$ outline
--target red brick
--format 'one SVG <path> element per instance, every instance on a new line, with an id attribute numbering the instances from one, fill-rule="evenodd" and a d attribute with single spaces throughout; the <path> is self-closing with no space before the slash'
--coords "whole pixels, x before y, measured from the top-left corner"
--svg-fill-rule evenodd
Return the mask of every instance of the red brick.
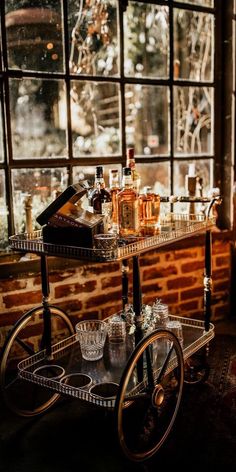
<path id="1" fill-rule="evenodd" d="M 121 295 L 120 291 L 115 291 L 117 292 L 112 291 L 114 292 L 107 293 L 103 293 L 97 296 L 91 297 L 87 300 L 85 304 L 86 308 L 96 307 L 101 306 L 107 303 L 112 302 L 114 303 L 115 299 L 122 296 Z"/>
<path id="2" fill-rule="evenodd" d="M 82 284 L 76 283 L 72 284 L 60 285 L 56 287 L 55 288 L 55 298 L 62 298 L 70 295 L 74 295 L 78 294 L 91 292 L 95 290 L 97 284 L 95 280 L 93 281 L 89 281 Z"/>
<path id="3" fill-rule="evenodd" d="M 143 283 L 142 287 L 142 291 L 143 293 L 158 292 L 162 290 L 163 288 L 160 284 L 156 283 L 152 283 L 154 284 L 148 284 L 144 285 Z"/>
<path id="4" fill-rule="evenodd" d="M 169 293 L 161 294 L 160 299 L 161 297 L 162 302 L 168 304 L 177 303 L 178 301 L 178 292 L 173 292 L 175 293 Z"/>
<path id="5" fill-rule="evenodd" d="M 189 277 L 180 277 L 170 280 L 167 281 L 167 285 L 168 289 L 178 289 L 192 286 L 197 282 L 197 278 L 192 276 L 187 276 Z"/>
<path id="6" fill-rule="evenodd" d="M 25 310 L 19 310 L 11 312 L 9 310 L 0 314 L 0 326 L 4 327 L 5 326 L 11 326 L 15 324 L 21 317 L 23 315 L 24 311 Z"/>
<path id="7" fill-rule="evenodd" d="M 230 290 L 230 285 L 228 280 L 216 282 L 215 283 L 213 279 L 213 291 L 216 292 L 226 291 L 229 292 Z"/>
<path id="8" fill-rule="evenodd" d="M 188 258 L 197 258 L 197 252 L 196 250 L 188 249 L 190 250 L 185 250 L 175 251 L 169 252 L 165 254 L 165 259 L 168 261 L 170 261 Z"/>
<path id="9" fill-rule="evenodd" d="M 143 256 L 140 259 L 140 266 L 147 266 L 156 264 L 160 263 L 160 256 L 158 256 L 154 254 L 151 258 L 151 255 L 150 257 L 146 256 L 147 257 Z"/>
<path id="10" fill-rule="evenodd" d="M 215 258 L 215 262 L 217 267 L 224 266 L 228 266 L 229 268 L 230 264 L 230 260 L 229 256 L 220 256 L 222 257 L 217 257 Z"/>
<path id="11" fill-rule="evenodd" d="M 179 305 L 181 311 L 185 311 L 187 313 L 190 311 L 195 310 L 199 308 L 199 304 L 197 300 L 193 300 L 188 302 L 182 303 Z"/>
<path id="12" fill-rule="evenodd" d="M 223 279 L 227 279 L 230 280 L 230 269 L 228 268 L 223 269 L 213 270 L 212 277 L 213 280 Z"/>
<path id="13" fill-rule="evenodd" d="M 3 296 L 3 303 L 5 304 L 6 308 L 10 308 L 16 306 L 33 305 L 41 302 L 42 298 L 42 294 L 41 291 L 33 291 L 31 292 L 19 292 L 16 294 L 9 295 Z"/>
<path id="14" fill-rule="evenodd" d="M 26 288 L 27 283 L 27 279 L 23 280 L 15 279 L 4 279 L 6 280 L 1 280 L 0 288 L 0 292 L 5 292 L 3 293 L 20 290 Z"/>
<path id="15" fill-rule="evenodd" d="M 121 287 L 121 277 L 120 275 L 118 276 L 112 276 L 104 278 L 101 281 L 101 285 L 102 289 L 113 287 Z"/>
<path id="16" fill-rule="evenodd" d="M 121 267 L 120 263 L 116 262 L 110 262 L 112 263 L 108 263 L 89 265 L 85 265 L 83 266 L 83 270 L 82 272 L 83 276 L 94 275 L 98 275 L 108 273 L 115 272 L 120 270 L 121 272 Z"/>
<path id="17" fill-rule="evenodd" d="M 149 269 L 143 271 L 143 279 L 144 281 L 152 279 L 156 279 L 170 276 L 171 275 L 175 275 L 177 274 L 177 270 L 176 266 L 172 265 L 171 265 L 164 268 L 158 268 L 160 269 L 155 268 Z"/>
<path id="18" fill-rule="evenodd" d="M 225 253 L 229 254 L 230 252 L 230 247 L 229 242 L 219 241 L 215 241 L 212 248 L 212 254 L 225 254 Z"/>
<path id="19" fill-rule="evenodd" d="M 204 261 L 202 260 L 196 260 L 192 262 L 189 262 L 182 264 L 181 268 L 183 273 L 194 272 L 196 271 L 204 268 Z"/>
<path id="20" fill-rule="evenodd" d="M 203 296 L 204 290 L 202 285 L 202 289 L 201 287 L 197 287 L 189 290 L 182 291 L 180 295 L 181 300 L 188 300 L 202 296 Z"/>
<path id="21" fill-rule="evenodd" d="M 213 314 L 214 314 L 213 318 L 216 319 L 227 319 L 227 318 L 229 315 L 230 309 L 229 304 L 226 304 L 222 305 L 214 307 Z"/>
<path id="22" fill-rule="evenodd" d="M 66 312 L 68 314 L 72 313 L 70 312 L 80 311 L 82 308 L 82 304 L 80 300 L 76 298 L 77 299 L 70 300 L 69 298 L 67 301 L 59 302 L 61 303 L 57 306 Z"/>
<path id="23" fill-rule="evenodd" d="M 117 313 L 122 310 L 122 304 L 121 302 L 118 304 L 112 305 L 108 307 L 101 310 L 101 318 L 103 319 L 109 316 L 111 316 Z"/>

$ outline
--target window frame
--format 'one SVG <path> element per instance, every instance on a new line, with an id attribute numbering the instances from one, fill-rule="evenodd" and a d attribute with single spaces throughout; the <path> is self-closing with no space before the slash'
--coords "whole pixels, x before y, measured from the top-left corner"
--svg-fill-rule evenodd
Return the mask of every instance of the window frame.
<path id="1" fill-rule="evenodd" d="M 170 46 L 169 63 L 169 77 L 165 79 L 153 79 L 125 77 L 123 66 L 124 61 L 123 20 L 123 14 L 128 2 L 124 0 L 118 2 L 119 8 L 118 14 L 120 29 L 119 39 L 120 59 L 120 74 L 116 77 L 89 76 L 85 75 L 76 76 L 69 71 L 69 42 L 67 26 L 68 17 L 67 12 L 67 0 L 62 0 L 63 25 L 65 64 L 65 72 L 60 73 L 34 72 L 8 69 L 7 60 L 6 35 L 4 17 L 5 1 L 0 2 L 2 39 L 1 50 L 2 67 L 0 71 L 0 83 L 2 94 L 5 98 L 3 102 L 3 127 L 5 160 L 0 165 L 0 169 L 4 170 L 6 177 L 6 200 L 8 211 L 8 223 L 9 235 L 14 234 L 13 201 L 13 190 L 11 180 L 11 170 L 23 168 L 66 167 L 68 174 L 68 184 L 72 184 L 73 167 L 76 166 L 104 164 L 120 164 L 125 165 L 126 138 L 125 133 L 125 105 L 124 88 L 126 84 L 161 85 L 168 86 L 170 93 L 170 102 L 169 106 L 170 118 L 170 152 L 168 156 L 136 157 L 136 162 L 140 164 L 145 163 L 170 163 L 171 194 L 173 194 L 174 168 L 174 162 L 206 159 L 213 162 L 213 175 L 214 185 L 220 187 L 224 198 L 220 213 L 220 223 L 222 228 L 229 228 L 231 224 L 231 191 L 228 184 L 232 177 L 232 151 L 229 147 L 230 138 L 228 128 L 229 124 L 224 122 L 230 105 L 227 93 L 228 86 L 232 87 L 232 81 L 228 78 L 231 66 L 227 60 L 232 52 L 232 45 L 225 45 L 224 41 L 230 33 L 230 22 L 228 16 L 233 10 L 233 0 L 227 1 L 227 9 L 222 0 L 215 0 L 214 8 L 201 6 L 172 0 L 161 0 L 157 3 L 169 7 L 169 42 Z M 173 35 L 173 14 L 174 8 L 182 8 L 186 10 L 212 13 L 215 17 L 215 30 L 218 34 L 214 34 L 214 76 L 212 81 L 203 83 L 214 88 L 214 98 L 213 155 L 189 156 L 174 157 L 174 126 L 173 89 L 175 85 L 200 87 L 202 82 L 182 79 L 173 79 L 173 50 L 174 46 Z M 9 78 L 33 78 L 61 79 L 65 80 L 67 103 L 67 123 L 68 157 L 33 159 L 13 159 L 12 148 L 9 97 Z M 121 116 L 120 128 L 121 132 L 121 153 L 115 156 L 73 157 L 73 146 L 71 128 L 70 99 L 70 82 L 74 80 L 100 82 L 112 82 L 120 84 Z M 138 0 L 140 3 L 157 4 L 156 1 Z M 226 151 L 228 152 L 226 166 L 224 156 Z M 223 140 L 223 133 L 227 134 Z"/>

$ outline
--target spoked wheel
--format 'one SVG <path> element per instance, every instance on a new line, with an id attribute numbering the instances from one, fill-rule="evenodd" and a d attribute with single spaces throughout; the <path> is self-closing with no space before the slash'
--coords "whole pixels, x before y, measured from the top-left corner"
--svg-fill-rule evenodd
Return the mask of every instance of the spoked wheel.
<path id="1" fill-rule="evenodd" d="M 59 395 L 35 384 L 19 378 L 18 373 L 17 366 L 19 362 L 36 353 L 43 348 L 42 344 L 43 324 L 43 307 L 37 307 L 24 314 L 22 318 L 18 321 L 8 335 L 2 350 L 0 362 L 0 383 L 2 394 L 7 406 L 13 411 L 19 415 L 29 417 L 42 413 L 46 410 L 58 399 Z M 56 307 L 50 306 L 51 320 L 52 344 L 57 342 L 74 333 L 73 327 L 66 313 Z"/>
<path id="2" fill-rule="evenodd" d="M 115 411 L 118 424 L 118 439 L 123 451 L 128 458 L 135 461 L 141 461 L 150 458 L 162 445 L 171 431 L 180 403 L 182 393 L 184 376 L 183 359 L 182 351 L 179 342 L 173 333 L 165 330 L 158 330 L 150 334 L 140 341 L 132 353 L 123 372 L 116 400 Z"/>
<path id="3" fill-rule="evenodd" d="M 206 360 L 205 356 L 203 356 L 199 354 L 200 355 L 194 355 L 189 358 L 185 361 L 184 368 L 184 383 L 191 385 L 205 382 L 208 378 L 209 377 L 210 369 L 209 365 Z"/>

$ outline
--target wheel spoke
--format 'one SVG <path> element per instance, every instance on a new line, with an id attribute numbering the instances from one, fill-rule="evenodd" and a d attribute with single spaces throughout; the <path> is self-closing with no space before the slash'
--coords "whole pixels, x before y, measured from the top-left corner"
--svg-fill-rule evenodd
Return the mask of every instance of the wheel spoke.
<path id="1" fill-rule="evenodd" d="M 132 353 L 124 370 L 120 383 L 120 387 L 116 398 L 115 411 L 117 415 L 118 437 L 122 450 L 128 458 L 137 461 L 142 461 L 152 456 L 161 446 L 169 434 L 173 424 L 179 407 L 183 385 L 183 356 L 181 348 L 176 338 L 171 332 L 164 330 L 159 330 L 145 337 L 136 347 Z M 138 374 L 138 369 L 141 359 L 143 363 L 143 374 L 141 383 Z M 165 350 L 168 345 L 168 351 Z"/>
<path id="2" fill-rule="evenodd" d="M 31 355 L 35 354 L 35 353 L 34 349 L 30 347 L 27 343 L 20 339 L 18 335 L 16 338 L 17 343 L 22 347 L 27 354 Z"/>
<path id="3" fill-rule="evenodd" d="M 170 349 L 167 355 L 165 360 L 158 377 L 157 382 L 158 383 L 160 383 L 164 375 L 169 362 L 169 361 L 174 349 L 174 345 L 172 341 Z"/>

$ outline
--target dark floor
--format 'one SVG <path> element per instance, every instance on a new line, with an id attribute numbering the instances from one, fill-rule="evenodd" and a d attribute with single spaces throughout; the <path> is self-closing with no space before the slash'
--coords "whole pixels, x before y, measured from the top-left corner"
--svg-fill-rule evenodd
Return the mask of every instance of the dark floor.
<path id="1" fill-rule="evenodd" d="M 144 464 L 134 463 L 125 458 L 119 449 L 117 440 L 113 413 L 108 413 L 83 404 L 77 400 L 63 400 L 45 414 L 31 419 L 20 418 L 7 411 L 1 403 L 0 424 L 0 472 L 71 472 L 76 470 L 80 471 L 113 472 L 133 471 L 154 472 L 160 467 L 174 467 L 183 470 L 212 470 L 217 466 L 227 468 L 227 472 L 236 470 L 236 431 L 230 435 L 226 428 L 225 424 L 221 427 L 216 421 L 214 410 L 214 403 L 215 393 L 210 381 L 197 386 L 185 387 L 181 405 L 172 432 L 154 458 Z M 235 336 L 235 352 L 236 350 L 236 320 L 216 324 L 216 334 Z"/>

